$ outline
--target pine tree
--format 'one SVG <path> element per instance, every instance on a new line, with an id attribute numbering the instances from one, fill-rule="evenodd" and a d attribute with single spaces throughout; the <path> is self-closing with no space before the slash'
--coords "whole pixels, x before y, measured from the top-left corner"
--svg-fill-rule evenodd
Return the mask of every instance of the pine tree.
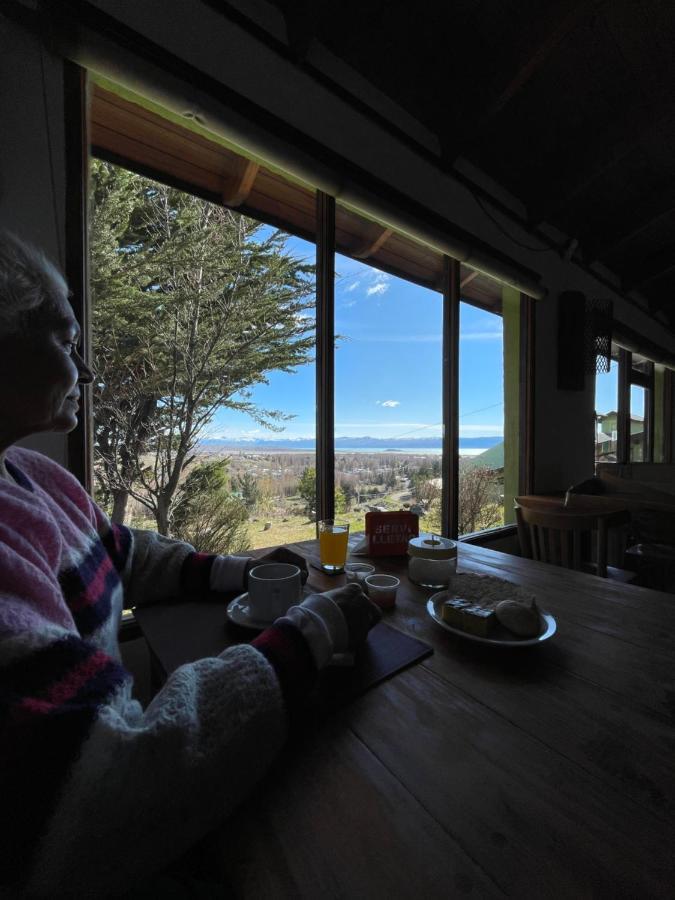
<path id="1" fill-rule="evenodd" d="M 169 533 L 182 474 L 191 463 L 200 437 L 218 409 L 225 407 L 247 413 L 256 422 L 273 430 L 288 417 L 282 411 L 261 408 L 253 402 L 251 388 L 266 381 L 270 371 L 290 371 L 311 361 L 314 342 L 314 303 L 313 268 L 294 258 L 286 249 L 287 235 L 270 232 L 248 218 L 103 162 L 93 161 L 91 257 L 95 364 L 95 451 L 97 476 L 103 490 L 113 498 L 113 520 L 123 521 L 128 496 L 134 497 L 153 514 L 159 533 Z"/>

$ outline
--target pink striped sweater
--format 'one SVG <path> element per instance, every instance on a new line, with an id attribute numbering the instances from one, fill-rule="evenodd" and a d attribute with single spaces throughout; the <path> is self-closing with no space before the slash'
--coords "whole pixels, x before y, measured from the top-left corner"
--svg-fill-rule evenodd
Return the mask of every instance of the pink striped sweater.
<path id="1" fill-rule="evenodd" d="M 225 816 L 259 778 L 282 745 L 286 729 L 284 702 L 309 686 L 317 669 L 301 633 L 288 622 L 273 626 L 254 642 L 178 669 L 145 711 L 131 696 L 131 678 L 121 664 L 117 636 L 123 606 L 131 606 L 207 589 L 214 558 L 151 533 L 113 525 L 70 474 L 42 455 L 15 448 L 7 453 L 7 467 L 15 482 L 0 479 L 0 809 L 8 839 L 0 855 L 0 884 L 35 896 L 119 892 L 174 859 Z"/>

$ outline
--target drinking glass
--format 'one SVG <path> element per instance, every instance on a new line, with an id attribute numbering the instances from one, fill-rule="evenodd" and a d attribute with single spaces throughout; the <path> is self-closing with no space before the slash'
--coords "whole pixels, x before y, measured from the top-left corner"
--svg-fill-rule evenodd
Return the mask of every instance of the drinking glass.
<path id="1" fill-rule="evenodd" d="M 335 574 L 343 571 L 347 556 L 349 529 L 349 523 L 337 523 L 333 518 L 319 521 L 319 542 L 321 567 L 326 573 Z"/>

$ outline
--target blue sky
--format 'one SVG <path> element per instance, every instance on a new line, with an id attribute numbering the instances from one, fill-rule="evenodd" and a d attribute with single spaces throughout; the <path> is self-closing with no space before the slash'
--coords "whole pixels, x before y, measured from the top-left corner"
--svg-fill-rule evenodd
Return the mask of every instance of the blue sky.
<path id="1" fill-rule="evenodd" d="M 618 395 L 618 363 L 612 359 L 609 373 L 605 373 L 596 375 L 595 401 L 595 408 L 597 413 L 607 413 L 611 411 L 617 411 Z M 631 413 L 643 417 L 644 413 L 644 403 L 645 391 L 642 387 L 631 385 L 630 396 Z"/>
<path id="2" fill-rule="evenodd" d="M 363 263 L 340 255 L 336 256 L 335 331 L 340 337 L 335 354 L 335 436 L 418 437 L 441 435 L 441 365 L 442 295 L 386 274 Z M 503 435 L 502 318 L 462 304 L 460 323 L 460 434 L 464 437 Z M 252 399 L 262 407 L 280 409 L 294 416 L 279 433 L 269 432 L 241 413 L 219 410 L 209 430 L 209 436 L 237 439 L 258 439 L 315 437 L 315 369 L 312 363 L 291 374 L 276 372 L 269 374 L 269 384 L 255 387 Z M 294 237 L 288 240 L 287 250 L 304 259 L 314 260 L 314 245 Z"/>
<path id="3" fill-rule="evenodd" d="M 618 386 L 618 363 L 612 360 L 609 373 L 596 374 L 595 401 L 595 411 L 599 413 L 606 413 L 617 410 Z"/>

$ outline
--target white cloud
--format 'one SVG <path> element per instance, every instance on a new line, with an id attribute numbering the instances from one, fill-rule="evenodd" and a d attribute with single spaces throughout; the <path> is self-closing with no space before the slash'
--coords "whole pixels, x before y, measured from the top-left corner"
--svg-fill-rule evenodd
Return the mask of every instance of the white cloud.
<path id="1" fill-rule="evenodd" d="M 369 280 L 372 282 L 366 291 L 367 296 L 373 296 L 382 295 L 389 290 L 391 277 L 389 274 L 373 269 L 369 269 Z"/>
<path id="2" fill-rule="evenodd" d="M 360 285 L 360 281 L 356 280 L 347 286 L 345 289 L 346 292 L 351 292 L 357 289 Z"/>
<path id="3" fill-rule="evenodd" d="M 396 400 L 391 400 L 381 401 L 377 400 L 376 403 L 381 406 L 387 408 L 394 408 L 400 406 L 400 401 Z"/>

